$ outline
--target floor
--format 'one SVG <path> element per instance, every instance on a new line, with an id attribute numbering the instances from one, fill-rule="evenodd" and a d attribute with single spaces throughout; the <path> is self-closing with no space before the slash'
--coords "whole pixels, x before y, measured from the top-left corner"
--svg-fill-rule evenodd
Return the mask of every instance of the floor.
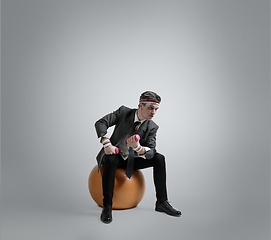
<path id="1" fill-rule="evenodd" d="M 151 238 L 159 240 L 165 239 L 169 240 L 173 239 L 196 240 L 200 239 L 209 240 L 253 240 L 257 239 L 262 240 L 268 240 L 270 232 L 265 220 L 269 213 L 264 213 L 265 209 L 261 209 L 261 206 L 253 207 L 243 205 L 243 207 L 230 207 L 229 203 L 224 202 L 219 205 L 212 204 L 215 202 L 186 198 L 180 200 L 180 193 L 175 195 L 172 193 L 171 204 L 183 212 L 181 217 L 172 217 L 154 211 L 154 192 L 149 184 L 143 199 L 136 208 L 125 210 L 113 210 L 113 222 L 110 224 L 103 224 L 99 219 L 101 209 L 92 199 L 87 191 L 78 196 L 78 200 L 59 201 L 57 195 L 54 202 L 52 199 L 34 199 L 29 203 L 16 201 L 16 199 L 5 201 L 2 205 L 1 240 L 52 240 L 64 240 L 115 239 L 122 240 L 129 238 L 130 240 L 145 239 Z"/>

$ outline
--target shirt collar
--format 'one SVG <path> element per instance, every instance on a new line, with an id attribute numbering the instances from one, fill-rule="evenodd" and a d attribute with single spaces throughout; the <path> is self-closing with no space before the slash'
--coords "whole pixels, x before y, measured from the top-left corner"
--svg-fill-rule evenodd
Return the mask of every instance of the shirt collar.
<path id="1" fill-rule="evenodd" d="M 146 119 L 140 121 L 138 118 L 137 113 L 138 109 L 135 113 L 134 123 L 135 122 L 140 122 L 140 126 L 145 120 L 146 122 Z"/>

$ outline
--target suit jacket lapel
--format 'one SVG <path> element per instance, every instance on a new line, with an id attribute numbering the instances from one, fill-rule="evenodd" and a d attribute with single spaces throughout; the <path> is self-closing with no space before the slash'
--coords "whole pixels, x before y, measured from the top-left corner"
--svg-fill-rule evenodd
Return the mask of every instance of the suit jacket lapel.
<path id="1" fill-rule="evenodd" d="M 142 123 L 142 124 L 136 132 L 138 135 L 142 137 L 143 135 L 144 137 L 144 135 L 147 130 L 148 124 L 148 120 L 147 120 Z"/>

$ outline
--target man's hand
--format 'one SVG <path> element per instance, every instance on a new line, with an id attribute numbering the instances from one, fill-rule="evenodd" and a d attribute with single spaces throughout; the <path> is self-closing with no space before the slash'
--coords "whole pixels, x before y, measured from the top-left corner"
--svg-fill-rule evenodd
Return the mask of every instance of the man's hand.
<path id="1" fill-rule="evenodd" d="M 139 145 L 139 140 L 137 140 L 135 139 L 135 135 L 131 136 L 131 137 L 127 139 L 127 144 L 134 149 L 135 148 Z"/>
<path id="2" fill-rule="evenodd" d="M 105 147 L 104 145 L 104 151 L 106 155 L 118 154 L 119 153 L 119 149 L 116 147 L 112 145 L 111 144 L 109 139 L 105 137 L 102 137 L 100 142 L 104 144 L 105 145 L 109 145 Z"/>
<path id="3" fill-rule="evenodd" d="M 116 147 L 112 145 L 108 145 L 110 146 L 104 148 L 105 154 L 108 155 L 116 154 Z"/>

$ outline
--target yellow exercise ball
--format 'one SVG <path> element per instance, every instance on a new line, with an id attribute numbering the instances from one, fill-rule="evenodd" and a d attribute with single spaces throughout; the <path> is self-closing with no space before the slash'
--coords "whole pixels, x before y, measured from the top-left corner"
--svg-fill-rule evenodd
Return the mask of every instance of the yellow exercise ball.
<path id="1" fill-rule="evenodd" d="M 136 207 L 143 198 L 145 191 L 146 186 L 145 183 L 145 179 L 143 173 L 139 170 L 134 170 L 131 178 L 129 179 L 126 175 L 126 169 L 118 168 L 115 172 L 115 184 L 113 197 L 112 202 L 113 202 L 112 209 L 127 209 L 131 208 Z M 88 183 L 89 192 L 93 199 L 99 206 L 103 206 L 102 180 L 103 165 L 98 172 L 98 164 L 92 170 L 89 176 Z"/>

